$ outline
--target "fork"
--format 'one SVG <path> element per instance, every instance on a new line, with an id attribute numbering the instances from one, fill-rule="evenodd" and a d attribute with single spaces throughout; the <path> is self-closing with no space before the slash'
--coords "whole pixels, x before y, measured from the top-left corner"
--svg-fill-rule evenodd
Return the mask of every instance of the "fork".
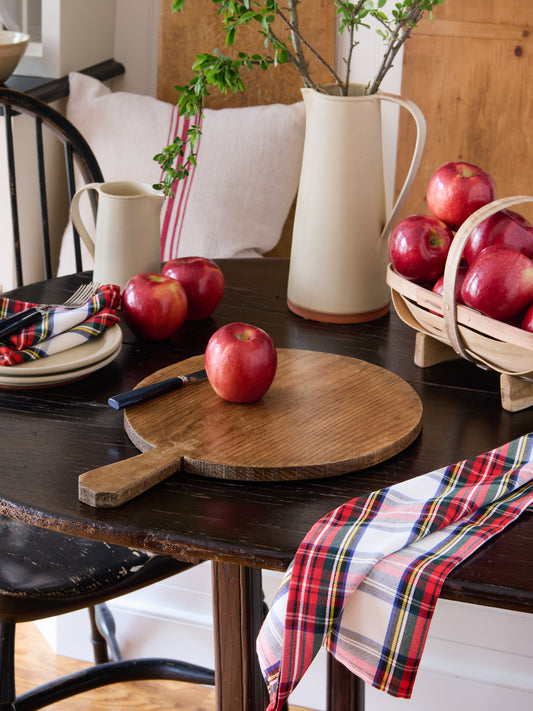
<path id="1" fill-rule="evenodd" d="M 0 320 L 0 339 L 20 330 L 36 322 L 48 311 L 58 307 L 72 309 L 78 308 L 84 305 L 88 300 L 94 296 L 101 284 L 100 282 L 90 282 L 80 286 L 64 303 L 30 307 L 11 316 Z"/>

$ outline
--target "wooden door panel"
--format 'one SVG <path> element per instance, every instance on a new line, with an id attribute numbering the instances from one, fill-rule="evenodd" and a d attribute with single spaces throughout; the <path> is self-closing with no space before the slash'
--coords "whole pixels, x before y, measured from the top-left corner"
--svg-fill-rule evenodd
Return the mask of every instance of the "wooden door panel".
<path id="1" fill-rule="evenodd" d="M 438 166 L 450 160 L 463 160 L 480 165 L 491 173 L 496 183 L 498 197 L 533 193 L 533 3 L 529 0 L 508 0 L 504 3 L 493 0 L 445 0 L 444 5 L 437 7 L 433 24 L 427 19 L 422 22 L 405 46 L 402 85 L 402 95 L 415 101 L 424 112 L 428 125 L 428 135 L 421 167 L 400 216 L 428 211 L 425 195 L 428 180 Z M 402 116 L 400 120 L 397 185 L 406 171 L 414 139 L 414 133 L 409 121 Z M 523 208 L 522 212 L 532 219 L 531 209 Z"/>

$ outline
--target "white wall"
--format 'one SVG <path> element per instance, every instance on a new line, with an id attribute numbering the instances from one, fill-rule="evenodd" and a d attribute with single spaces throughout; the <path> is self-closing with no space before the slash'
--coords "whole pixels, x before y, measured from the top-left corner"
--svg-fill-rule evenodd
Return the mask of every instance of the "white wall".
<path id="1" fill-rule="evenodd" d="M 16 74 L 50 77 L 58 77 L 113 57 L 128 67 L 127 75 L 116 81 L 116 89 L 155 95 L 157 75 L 157 47 L 159 3 L 153 0 L 72 0 L 42 0 L 42 46 L 31 44 L 16 70 Z"/>
<path id="2" fill-rule="evenodd" d="M 159 2 L 152 0 L 116 0 L 115 40 L 114 59 L 123 63 L 126 67 L 126 73 L 113 81 L 110 85 L 113 89 L 155 96 L 157 87 L 157 63 L 159 8 Z"/>

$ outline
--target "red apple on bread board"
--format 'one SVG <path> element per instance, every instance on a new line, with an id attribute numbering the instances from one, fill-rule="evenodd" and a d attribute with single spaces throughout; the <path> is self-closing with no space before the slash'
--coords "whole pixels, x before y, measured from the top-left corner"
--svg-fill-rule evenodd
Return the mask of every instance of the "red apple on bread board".
<path id="1" fill-rule="evenodd" d="M 236 322 L 225 325 L 216 331 L 209 340 L 205 352 L 205 368 L 209 382 L 219 397 L 230 402 L 239 403 L 250 403 L 259 400 L 268 390 L 275 376 L 277 365 L 277 353 L 271 337 L 263 330 L 247 323 Z"/>

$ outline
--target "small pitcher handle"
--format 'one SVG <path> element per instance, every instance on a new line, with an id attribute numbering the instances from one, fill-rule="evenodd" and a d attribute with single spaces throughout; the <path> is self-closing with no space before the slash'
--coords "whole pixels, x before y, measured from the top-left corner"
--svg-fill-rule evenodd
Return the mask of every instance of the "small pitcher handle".
<path id="1" fill-rule="evenodd" d="M 84 191 L 91 189 L 98 190 L 102 183 L 90 183 L 81 187 L 75 194 L 71 203 L 71 217 L 74 225 L 92 258 L 94 259 L 95 253 L 95 243 L 93 238 L 89 234 L 83 222 L 79 209 L 79 203 L 81 195 Z"/>
<path id="2" fill-rule="evenodd" d="M 380 236 L 380 240 L 384 238 L 388 240 L 393 225 L 412 185 L 420 164 L 425 144 L 426 136 L 426 123 L 424 115 L 417 105 L 412 101 L 393 94 L 380 93 L 376 96 L 383 100 L 398 104 L 407 110 L 413 118 L 416 124 L 417 134 L 415 146 L 408 173 L 403 186 Z"/>

